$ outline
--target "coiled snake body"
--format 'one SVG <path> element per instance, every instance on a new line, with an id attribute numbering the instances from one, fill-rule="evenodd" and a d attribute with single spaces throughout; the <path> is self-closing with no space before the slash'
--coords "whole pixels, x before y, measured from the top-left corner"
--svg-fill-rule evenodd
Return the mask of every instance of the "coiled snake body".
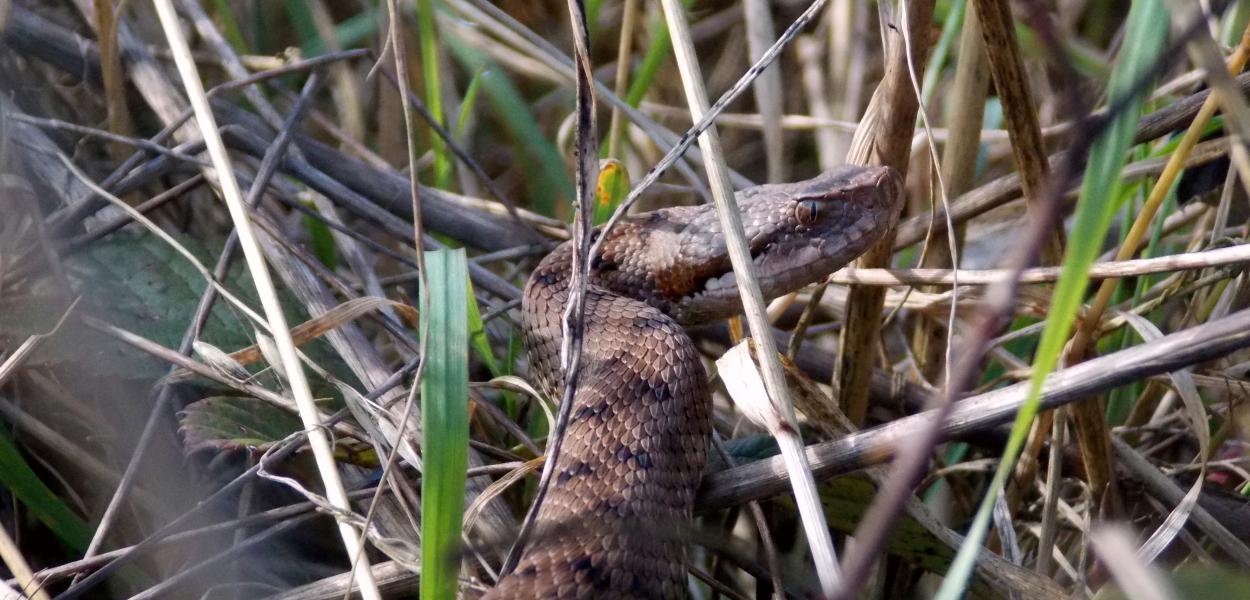
<path id="1" fill-rule="evenodd" d="M 611 231 L 599 256 L 593 259 L 586 301 L 581 371 L 566 437 L 533 536 L 518 565 L 486 598 L 508 598 L 685 598 L 686 570 L 680 531 L 689 522 L 695 493 L 703 472 L 711 423 L 711 401 L 698 351 L 681 327 L 726 318 L 742 311 L 739 296 L 717 216 L 711 205 L 663 209 L 627 218 Z M 867 250 L 896 222 L 902 192 L 901 178 L 890 168 L 844 166 L 803 182 L 760 186 L 739 192 L 736 197 L 765 297 L 776 297 L 821 279 Z M 546 257 L 534 271 L 523 296 L 523 325 L 531 370 L 550 397 L 559 398 L 564 384 L 559 362 L 562 311 L 566 301 L 572 246 L 566 242 Z"/>

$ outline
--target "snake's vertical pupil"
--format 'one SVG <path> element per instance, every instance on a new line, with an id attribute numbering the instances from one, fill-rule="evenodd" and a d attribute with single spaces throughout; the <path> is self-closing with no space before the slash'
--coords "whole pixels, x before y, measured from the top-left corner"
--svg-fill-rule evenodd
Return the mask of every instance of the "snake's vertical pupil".
<path id="1" fill-rule="evenodd" d="M 810 226 L 818 220 L 819 216 L 819 206 L 817 202 L 810 200 L 800 200 L 795 209 L 796 220 L 803 226 Z"/>

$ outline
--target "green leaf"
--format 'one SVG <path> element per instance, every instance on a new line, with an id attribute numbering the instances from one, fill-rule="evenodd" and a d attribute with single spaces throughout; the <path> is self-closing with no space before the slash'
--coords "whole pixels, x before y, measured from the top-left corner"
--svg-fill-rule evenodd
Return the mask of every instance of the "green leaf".
<path id="1" fill-rule="evenodd" d="M 1102 58 L 1081 45 L 1061 40 L 1061 50 L 1063 54 L 1063 59 L 1080 75 L 1099 81 L 1107 76 L 1107 66 L 1102 62 Z M 1032 28 L 1017 20 L 1015 27 L 1015 31 L 1022 49 L 1028 58 L 1039 57 L 1047 57 L 1051 56 L 1051 51 L 1039 38 Z"/>
<path id="2" fill-rule="evenodd" d="M 1134 85 L 1146 75 L 1159 58 L 1167 36 L 1169 16 L 1161 0 L 1142 0 L 1133 3 L 1129 14 L 1125 42 L 1111 76 L 1108 104 L 1114 107 L 1126 98 L 1130 100 L 1094 143 L 1085 173 L 1061 272 L 1035 359 L 1028 396 L 1021 408 L 1014 424 L 1002 459 L 953 565 L 936 598 L 954 600 L 962 595 L 975 561 L 976 553 L 987 532 L 993 506 L 1014 465 L 1039 407 L 1040 392 L 1045 378 L 1053 371 L 1070 333 L 1088 283 L 1088 269 L 1097 256 L 1118 206 L 1120 172 L 1131 144 L 1144 99 L 1140 96 L 1130 98 Z"/>
<path id="3" fill-rule="evenodd" d="M 1219 599 L 1250 598 L 1250 577 L 1246 573 L 1215 566 L 1187 566 L 1167 576 L 1174 589 L 1165 592 L 1169 597 L 1201 599 Z M 1112 582 L 1106 594 L 1107 600 L 1132 600 Z"/>
<path id="4" fill-rule="evenodd" d="M 467 261 L 463 249 L 428 252 L 426 258 L 428 289 L 423 296 L 422 325 L 427 346 L 421 383 L 422 477 L 421 484 L 423 527 L 421 536 L 423 564 L 420 597 L 425 598 L 455 598 L 458 584 L 459 544 L 463 514 L 468 441 L 468 322 L 466 292 L 468 288 Z"/>
<path id="5" fill-rule="evenodd" d="M 350 48 L 355 47 L 363 43 L 377 38 L 379 24 L 386 22 L 385 17 L 379 18 L 379 12 L 375 7 L 353 15 L 338 23 L 334 27 L 334 36 L 340 48 Z M 325 48 L 319 48 L 317 54 L 325 54 Z M 313 54 L 307 54 L 304 56 L 316 56 Z"/>
<path id="6" fill-rule="evenodd" d="M 72 280 L 96 313 L 122 328 L 136 332 L 168 348 L 177 348 L 207 283 L 201 273 L 180 254 L 155 236 L 146 233 L 135 236 L 116 234 L 93 244 L 67 261 Z M 251 344 L 252 329 L 223 300 L 214 304 L 200 338 L 214 346 L 231 351 Z M 156 378 L 164 375 L 169 367 L 128 346 L 108 356 L 134 365 L 127 376 Z M 211 265 L 216 261 L 213 252 L 220 249 L 218 242 L 175 236 L 202 264 Z M 258 306 L 250 282 L 244 282 L 239 276 L 241 270 L 235 269 L 225 278 L 224 285 L 252 306 Z M 63 347 L 67 342 L 52 338 L 39 355 L 51 361 L 75 356 L 73 347 Z M 87 368 L 104 374 L 109 365 L 88 364 Z M 304 318 L 291 318 L 296 324 Z"/>
<path id="7" fill-rule="evenodd" d="M 67 261 L 71 277 L 94 311 L 122 328 L 137 332 L 168 348 L 177 347 L 207 285 L 203 276 L 185 257 L 151 234 L 135 235 L 115 234 L 90 246 Z M 224 300 L 218 299 L 198 339 L 229 352 L 254 343 L 252 325 Z M 348 383 L 355 386 L 356 378 L 325 340 L 314 340 L 303 348 L 314 360 Z M 260 306 L 253 285 L 239 260 L 221 283 L 250 307 Z M 169 367 L 134 349 L 123 347 L 112 358 L 125 358 L 137 364 L 126 375 L 157 378 L 164 375 Z M 220 240 L 205 240 L 179 235 L 174 238 L 206 266 L 214 265 L 221 247 Z M 288 321 L 294 324 L 304 322 L 309 317 L 286 288 L 278 289 Z M 66 343 L 53 337 L 39 354 L 44 358 L 74 355 L 61 347 Z M 315 394 L 332 395 L 337 391 L 318 379 L 313 381 Z M 88 364 L 89 369 L 109 373 L 105 364 Z M 8 325 L 8 315 L 0 310 L 0 325 Z"/>
<path id="8" fill-rule="evenodd" d="M 622 201 L 627 197 L 630 190 L 630 181 L 626 167 L 618 160 L 610 158 L 601 160 L 599 179 L 595 190 L 594 219 L 594 225 L 604 224 L 611 216 Z"/>
<path id="9" fill-rule="evenodd" d="M 305 56 L 316 56 L 325 52 L 325 45 L 318 32 L 310 7 L 303 0 L 286 0 L 285 5 L 286 11 L 289 17 L 289 22 L 296 32 L 301 42 Z M 309 52 L 316 47 L 316 53 Z"/>
<path id="10" fill-rule="evenodd" d="M 1239 0 L 1233 4 L 1231 10 L 1226 10 L 1225 14 L 1224 25 L 1220 38 L 1221 43 L 1227 46 L 1232 47 L 1236 45 L 1250 18 L 1250 1 L 1246 0 Z"/>
<path id="11" fill-rule="evenodd" d="M 283 408 L 250 396 L 213 396 L 190 403 L 179 415 L 180 428 L 187 452 L 244 450 L 249 451 L 263 451 L 293 433 L 303 429 L 302 422 L 295 414 Z M 380 464 L 373 446 L 348 439 L 338 439 L 333 447 L 336 460 L 367 468 L 375 468 Z"/>
<path id="12" fill-rule="evenodd" d="M 180 414 L 180 429 L 188 453 L 203 450 L 235 450 L 239 449 L 262 450 L 294 432 L 302 429 L 302 423 L 294 413 L 253 397 L 243 396 L 213 396 L 196 401 L 188 405 Z"/>
<path id="13" fill-rule="evenodd" d="M 375 38 L 379 25 L 386 22 L 384 13 L 379 19 L 379 10 L 375 8 L 367 8 L 333 25 L 333 34 L 338 47 L 345 49 L 355 47 L 363 41 Z M 317 57 L 327 52 L 327 45 L 315 28 L 315 24 L 303 1 L 288 0 L 287 8 L 301 42 L 301 52 L 305 58 Z"/>
<path id="14" fill-rule="evenodd" d="M 337 256 L 334 238 L 329 226 L 322 221 L 306 214 L 303 218 L 304 223 L 309 235 L 310 245 L 314 256 L 331 271 L 337 270 Z M 308 208 L 316 210 L 315 206 L 311 203 L 307 203 Z"/>

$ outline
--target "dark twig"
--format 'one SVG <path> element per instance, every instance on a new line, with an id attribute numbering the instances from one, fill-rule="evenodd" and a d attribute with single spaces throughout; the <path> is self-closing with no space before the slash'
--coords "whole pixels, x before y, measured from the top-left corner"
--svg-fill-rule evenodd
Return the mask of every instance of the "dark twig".
<path id="1" fill-rule="evenodd" d="M 14 115 L 15 119 L 43 128 L 63 130 L 79 134 L 85 137 L 94 137 L 124 145 L 132 146 L 141 151 L 145 151 L 160 155 L 167 155 L 186 162 L 190 162 L 203 166 L 208 166 L 209 162 L 190 155 L 184 154 L 175 149 L 168 148 L 152 140 L 121 135 L 108 131 L 53 119 L 49 119 L 24 115 Z"/>
<path id="2" fill-rule="evenodd" d="M 502 203 L 510 215 L 521 226 L 532 229 L 530 224 L 521 219 L 517 211 L 516 205 L 512 200 L 484 170 L 478 162 L 468 153 L 448 130 L 433 115 L 419 97 L 404 86 L 407 100 L 409 104 L 429 127 L 444 141 L 452 152 L 464 165 L 468 167 L 493 196 Z M 392 71 L 384 67 L 380 70 L 391 84 L 398 87 L 400 85 Z M 537 231 L 533 231 L 536 235 L 540 235 Z"/>
<path id="3" fill-rule="evenodd" d="M 319 183 L 325 185 L 329 179 L 338 190 L 350 190 L 366 201 L 404 218 L 412 218 L 408 178 L 392 171 L 381 170 L 298 133 L 295 140 L 308 165 L 323 174 Z M 422 205 L 427 226 L 467 244 L 489 250 L 497 250 L 524 242 L 545 242 L 528 227 L 522 228 L 509 220 L 459 205 L 451 200 L 451 195 L 440 190 L 421 187 Z M 0 41 L 24 54 L 44 61 L 72 75 L 98 72 L 98 56 L 93 43 L 37 16 L 20 6 L 13 6 L 11 15 L 13 23 Z M 248 152 L 260 157 L 271 142 L 270 127 L 254 115 L 220 99 L 222 92 L 339 60 L 359 58 L 368 54 L 369 50 L 351 50 L 326 55 L 217 86 L 208 92 L 224 134 L 230 124 L 242 126 L 250 137 L 260 139 L 259 148 L 253 147 Z M 99 198 L 53 215 L 51 222 L 59 226 L 72 226 L 104 205 Z M 188 109 L 151 141 L 159 143 L 168 138 L 191 115 Z M 147 153 L 134 155 L 114 174 L 118 179 L 141 161 Z M 338 197 L 315 183 L 305 182 L 338 202 Z M 515 287 L 509 296 L 504 285 L 491 292 L 515 298 Z M 112 174 L 105 182 L 105 188 L 117 192 Z M 474 272 L 474 282 L 485 287 L 480 272 Z M 227 142 L 233 145 L 239 140 L 228 138 Z M 288 163 L 283 163 L 284 171 L 292 166 Z"/>
<path id="4" fill-rule="evenodd" d="M 318 508 L 311 501 L 304 501 L 262 511 L 228 521 L 215 522 L 205 526 L 172 534 L 155 543 L 162 548 L 172 545 L 184 544 L 209 536 L 242 529 L 260 524 L 267 524 L 303 515 Z M 81 559 L 41 570 L 35 574 L 41 585 L 45 586 L 63 579 L 87 573 L 131 551 L 134 546 L 127 546 L 101 553 L 93 557 Z M 366 499 L 373 494 L 375 488 L 364 488 L 349 492 L 349 497 L 354 500 Z M 470 476 L 487 472 L 487 469 L 471 470 Z M 11 580 L 5 583 L 15 583 Z"/>
<path id="5" fill-rule="evenodd" d="M 205 179 L 201 173 L 197 173 L 134 207 L 136 211 L 143 214 L 153 211 L 204 183 Z M 74 237 L 67 242 L 67 251 L 71 253 L 80 250 L 133 222 L 129 214 L 122 214 L 104 225 L 84 234 Z"/>
<path id="6" fill-rule="evenodd" d="M 582 0 L 569 0 L 568 4 L 575 49 L 576 88 L 575 185 L 572 267 L 562 325 L 561 368 L 564 375 L 564 390 L 555 424 L 549 437 L 550 441 L 537 492 L 516 540 L 499 572 L 501 578 L 512 572 L 524 551 L 527 540 L 533 533 L 537 517 L 549 488 L 567 428 L 579 378 L 585 308 L 586 287 L 589 276 L 591 250 L 592 204 L 598 172 L 592 72 L 589 53 L 588 29 Z"/>
<path id="7" fill-rule="evenodd" d="M 1250 308 L 1119 352 L 1102 356 L 1051 374 L 1046 380 L 1040 395 L 1041 409 L 1052 409 L 1125 384 L 1215 359 L 1250 346 Z M 1013 420 L 1028 392 L 1028 381 L 954 402 L 944 419 L 939 410 L 931 410 L 849 435 L 842 439 L 810 445 L 807 449 L 815 477 L 821 481 L 889 460 L 901 450 L 916 446 L 924 429 L 936 427 L 938 440 L 947 441 L 986 431 Z M 788 479 L 779 456 L 711 474 L 705 478 L 696 505 L 697 512 L 708 512 L 783 493 L 788 489 Z"/>
<path id="8" fill-rule="evenodd" d="M 409 105 L 402 104 L 407 155 L 409 163 L 409 191 L 411 200 L 413 243 L 417 266 L 420 305 L 424 311 L 429 305 L 429 291 L 424 248 L 421 242 L 424 236 L 423 215 L 418 183 L 416 143 L 412 135 L 413 122 Z M 395 482 L 393 471 L 404 443 L 402 439 L 406 432 L 421 385 L 425 364 L 423 360 L 417 370 L 401 411 L 402 416 L 396 428 L 396 441 L 390 449 L 383 464 L 382 481 L 369 501 L 365 516 L 364 530 L 368 530 L 377 509 L 387 482 Z M 387 0 L 389 37 L 394 50 L 393 54 L 397 71 L 407 74 L 408 70 L 400 16 L 395 0 Z M 349 588 L 353 585 L 359 562 L 365 560 L 365 569 L 369 568 L 365 553 L 365 539 L 361 538 L 358 547 L 351 553 L 351 566 L 347 584 Z M 428 326 L 420 327 L 418 356 L 426 356 L 428 348 Z M 407 78 L 398 81 L 398 87 L 401 97 L 408 93 Z"/>
<path id="9" fill-rule="evenodd" d="M 309 513 L 279 523 L 248 537 L 236 544 L 194 565 L 180 569 L 177 573 L 163 580 L 158 584 L 138 594 L 131 596 L 131 600 L 146 600 L 159 597 L 168 592 L 177 584 L 194 575 L 202 572 L 208 568 L 229 563 L 246 556 L 249 549 L 278 535 L 289 531 L 314 519 L 320 513 Z"/>
<path id="10" fill-rule="evenodd" d="M 333 177 L 314 166 L 302 156 L 288 154 L 283 160 L 282 169 L 355 215 L 368 220 L 388 235 L 409 244 L 413 243 L 413 228 L 395 215 L 374 203 Z M 475 263 L 469 263 L 470 277 L 476 286 L 506 299 L 517 298 L 521 290 L 499 276 Z M 235 128 L 226 133 L 226 142 L 234 148 L 255 156 L 262 156 L 269 144 L 265 139 L 245 129 Z M 423 238 L 424 246 L 436 248 L 443 246 L 428 235 Z M 433 199 L 424 193 L 421 201 L 427 202 Z M 501 246 L 510 239 L 506 237 L 497 240 Z M 309 147 L 301 148 L 307 156 Z M 405 190 L 402 197 L 408 197 L 409 193 Z M 424 192 L 430 189 L 420 188 Z"/>

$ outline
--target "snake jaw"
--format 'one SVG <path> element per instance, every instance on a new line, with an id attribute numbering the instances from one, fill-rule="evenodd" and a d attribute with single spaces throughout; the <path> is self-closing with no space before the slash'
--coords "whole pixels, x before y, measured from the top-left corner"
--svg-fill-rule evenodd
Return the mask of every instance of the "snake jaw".
<path id="1" fill-rule="evenodd" d="M 887 167 L 842 166 L 805 182 L 761 186 L 740 192 L 737 198 L 761 290 L 767 298 L 783 295 L 817 281 L 845 265 L 878 241 L 897 221 L 903 193 L 903 181 L 896 171 Z M 739 313 L 741 309 L 736 277 L 728 265 L 727 253 L 716 215 L 709 209 L 692 220 L 680 235 L 684 259 L 705 265 L 718 264 L 722 271 L 704 271 L 704 276 L 684 287 L 688 292 L 670 297 L 670 305 L 664 309 L 685 325 L 709 322 Z"/>

